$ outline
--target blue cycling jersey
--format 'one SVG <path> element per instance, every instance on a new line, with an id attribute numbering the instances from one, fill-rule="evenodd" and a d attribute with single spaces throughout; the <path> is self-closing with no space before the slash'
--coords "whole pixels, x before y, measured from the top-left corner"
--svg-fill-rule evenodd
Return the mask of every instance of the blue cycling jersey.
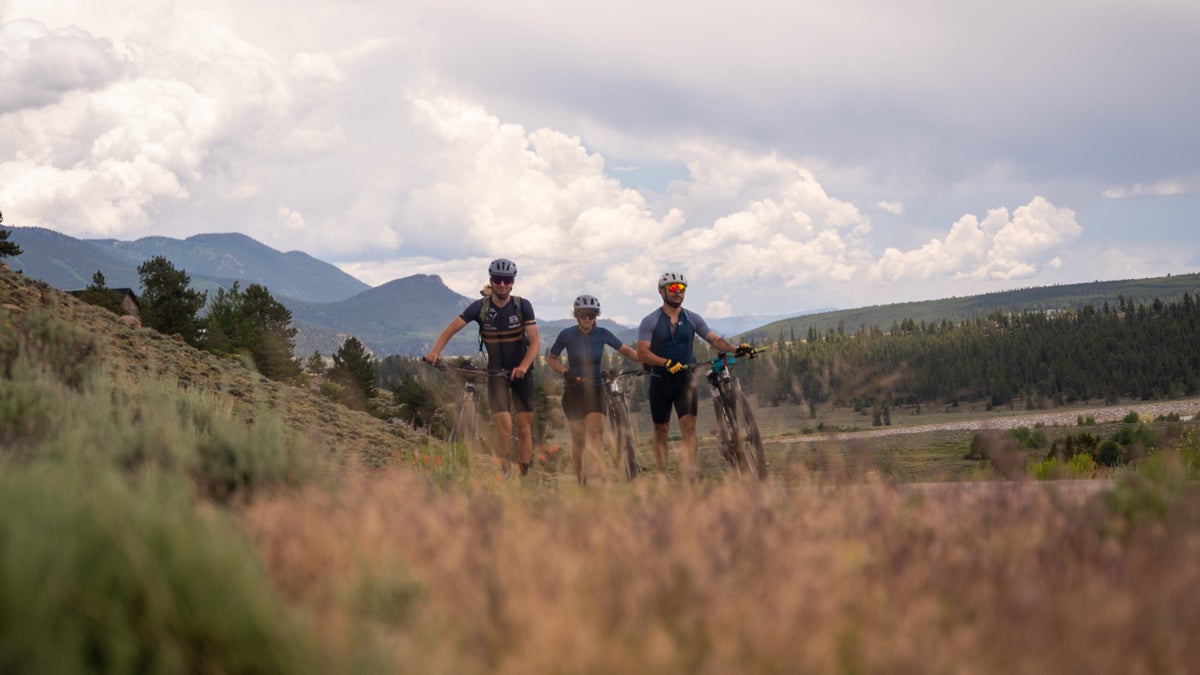
<path id="1" fill-rule="evenodd" d="M 711 331 L 704 319 L 696 313 L 686 309 L 681 309 L 678 323 L 672 327 L 670 317 L 659 307 L 640 322 L 637 337 L 638 342 L 650 342 L 650 352 L 660 357 L 688 365 L 694 364 L 693 346 L 695 337 L 706 337 Z M 667 373 L 663 367 L 652 367 L 651 376 L 660 376 Z"/>
<path id="2" fill-rule="evenodd" d="M 560 332 L 550 349 L 550 354 L 557 358 L 565 349 L 568 357 L 567 375 L 571 377 L 582 377 L 597 380 L 601 374 L 601 359 L 604 346 L 608 345 L 615 350 L 622 346 L 622 342 L 608 329 L 596 326 L 586 333 L 580 330 L 578 326 L 572 326 Z"/>

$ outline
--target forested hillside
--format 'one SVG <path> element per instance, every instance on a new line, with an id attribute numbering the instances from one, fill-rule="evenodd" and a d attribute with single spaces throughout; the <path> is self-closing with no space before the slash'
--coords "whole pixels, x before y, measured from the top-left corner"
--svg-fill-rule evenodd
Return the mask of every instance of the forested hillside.
<path id="1" fill-rule="evenodd" d="M 768 357 L 756 360 L 745 374 L 764 403 L 803 403 L 813 407 L 826 403 L 884 407 L 903 403 L 985 401 L 992 405 L 1018 404 L 1033 407 L 1091 400 L 1113 401 L 1129 397 L 1143 400 L 1194 395 L 1200 391 L 1200 301 L 1186 293 L 1179 302 L 1125 303 L 1058 313 L 1034 312 L 1007 314 L 998 311 L 963 323 L 903 320 L 885 330 L 875 326 L 855 334 L 810 330 L 803 340 L 775 340 Z"/>
<path id="2" fill-rule="evenodd" d="M 810 314 L 774 322 L 742 334 L 752 341 L 803 338 L 814 330 L 821 335 L 831 330 L 843 333 L 853 333 L 881 326 L 885 328 L 904 320 L 932 323 L 946 321 L 956 323 L 979 318 L 995 311 L 1006 313 L 1079 311 L 1090 305 L 1097 308 L 1125 304 L 1151 304 L 1155 301 L 1176 302 L 1189 293 L 1193 299 L 1200 297 L 1200 274 L 1192 273 L 1153 278 L 1094 282 L 1037 287 L 967 296 L 880 305 Z"/>

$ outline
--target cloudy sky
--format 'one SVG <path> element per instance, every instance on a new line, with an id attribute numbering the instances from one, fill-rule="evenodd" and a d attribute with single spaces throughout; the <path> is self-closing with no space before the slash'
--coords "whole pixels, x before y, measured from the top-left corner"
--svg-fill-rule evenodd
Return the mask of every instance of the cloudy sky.
<path id="1" fill-rule="evenodd" d="M 1200 271 L 1200 4 L 1192 0 L 921 0 L 680 1 L 250 0 L 0 0 L 0 207 L 7 226 L 43 226 L 80 238 L 184 237 L 205 232 L 241 232 L 282 251 L 302 250 L 374 285 L 416 273 L 436 273 L 461 294 L 474 295 L 492 257 L 510 257 L 519 265 L 517 293 L 532 299 L 540 316 L 565 317 L 575 294 L 597 294 L 608 316 L 631 325 L 658 303 L 654 285 L 661 271 L 683 271 L 692 283 L 686 304 L 708 316 L 771 315 L 965 295 L 1014 288 Z"/>

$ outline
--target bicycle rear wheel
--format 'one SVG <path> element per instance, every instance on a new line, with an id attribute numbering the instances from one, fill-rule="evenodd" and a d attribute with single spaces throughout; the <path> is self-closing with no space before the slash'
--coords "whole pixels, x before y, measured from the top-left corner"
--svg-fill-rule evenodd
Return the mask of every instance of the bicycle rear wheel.
<path id="1" fill-rule="evenodd" d="M 624 472 L 627 479 L 632 480 L 636 477 L 639 468 L 636 461 L 634 436 L 627 404 L 623 395 L 610 400 L 610 421 L 614 434 L 618 459 L 618 464 Z"/>
<path id="2" fill-rule="evenodd" d="M 743 469 L 759 480 L 765 480 L 767 476 L 767 466 L 760 432 L 750 404 L 739 383 L 735 381 L 732 387 L 732 416 L 735 421 L 734 430 L 734 437 L 736 452 Z"/>

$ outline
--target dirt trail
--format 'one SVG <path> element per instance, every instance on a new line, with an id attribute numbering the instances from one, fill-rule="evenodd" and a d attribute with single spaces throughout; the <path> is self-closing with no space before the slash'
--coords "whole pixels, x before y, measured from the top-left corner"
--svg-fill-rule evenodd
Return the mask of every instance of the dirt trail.
<path id="1" fill-rule="evenodd" d="M 857 431 L 817 433 L 776 439 L 763 439 L 769 442 L 812 442 L 949 430 L 1012 429 L 1020 427 L 1049 426 L 1071 426 L 1077 424 L 1079 417 L 1092 417 L 1098 424 L 1119 421 L 1131 412 L 1136 412 L 1142 420 L 1151 419 L 1177 412 L 1183 419 L 1191 419 L 1200 409 L 1200 399 L 1191 398 L 1181 400 L 1117 405 L 1092 408 L 1076 408 L 1066 411 L 1031 412 L 1015 415 L 998 415 L 952 422 L 905 426 L 886 426 Z"/>

